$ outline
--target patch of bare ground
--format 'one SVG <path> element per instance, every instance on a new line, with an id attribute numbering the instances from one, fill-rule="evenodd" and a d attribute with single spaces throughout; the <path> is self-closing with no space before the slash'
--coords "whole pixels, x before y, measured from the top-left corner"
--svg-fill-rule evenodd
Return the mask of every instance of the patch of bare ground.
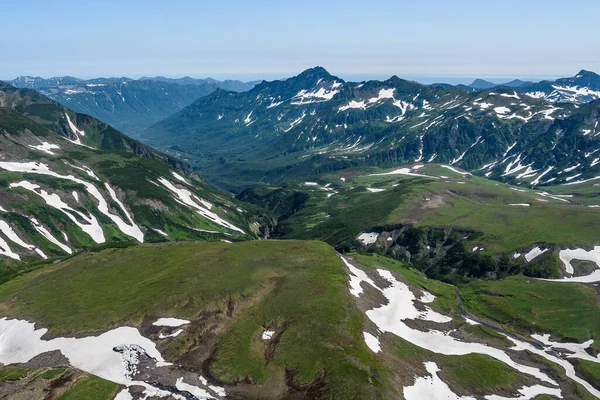
<path id="1" fill-rule="evenodd" d="M 148 206 L 152 209 L 160 212 L 164 212 L 168 211 L 168 207 L 163 203 L 157 200 L 153 199 L 141 199 L 137 201 L 136 202 L 137 205 L 144 205 Z"/>
<path id="2" fill-rule="evenodd" d="M 185 382 L 197 385 L 197 377 L 189 382 L 181 372 L 203 375 L 212 384 L 225 387 L 228 399 L 271 399 L 290 398 L 291 393 L 308 392 L 310 388 L 297 389 L 288 385 L 289 380 L 284 371 L 275 369 L 269 382 L 263 386 L 249 380 L 228 384 L 221 382 L 211 374 L 211 365 L 214 359 L 221 336 L 230 328 L 250 309 L 260 304 L 270 292 L 277 289 L 278 277 L 269 277 L 248 295 L 230 298 L 205 309 L 192 319 L 191 323 L 177 328 L 153 326 L 156 316 L 146 316 L 141 327 L 142 334 L 156 342 L 159 350 L 171 362 L 179 366 L 172 373 L 162 368 L 154 370 L 162 375 L 162 380 L 171 381 L 183 376 Z M 275 353 L 281 336 L 291 322 L 286 320 L 282 323 L 269 322 L 263 328 L 274 332 L 270 340 L 262 340 L 260 336 L 256 337 L 253 344 L 264 355 L 267 368 Z M 168 335 L 179 329 L 185 330 L 177 337 L 160 339 L 159 334 Z M 152 382 L 152 377 L 147 377 Z"/>
<path id="3" fill-rule="evenodd" d="M 58 349 L 53 351 L 47 352 L 37 355 L 27 362 L 22 365 L 26 368 L 36 368 L 34 369 L 45 368 L 67 367 L 70 365 L 68 360 Z"/>
<path id="4" fill-rule="evenodd" d="M 264 355 L 266 364 L 269 364 L 273 358 L 275 351 L 280 340 L 281 336 L 288 326 L 289 326 L 290 322 L 286 321 L 282 325 L 278 326 L 272 323 L 269 327 L 262 327 L 266 330 L 271 330 L 273 333 L 270 339 L 265 341 L 264 347 L 265 345 Z"/>
<path id="5" fill-rule="evenodd" d="M 445 202 L 445 197 L 440 195 L 434 194 L 430 194 L 432 195 L 424 195 L 423 198 L 424 201 L 422 202 L 421 207 L 423 209 L 435 209 L 441 207 Z"/>
<path id="6" fill-rule="evenodd" d="M 82 372 L 70 368 L 51 379 L 46 379 L 39 377 L 44 371 L 32 371 L 25 377 L 19 380 L 2 382 L 0 386 L 0 399 L 21 400 L 43 399 L 44 400 L 56 400 L 79 379 L 85 376 Z"/>

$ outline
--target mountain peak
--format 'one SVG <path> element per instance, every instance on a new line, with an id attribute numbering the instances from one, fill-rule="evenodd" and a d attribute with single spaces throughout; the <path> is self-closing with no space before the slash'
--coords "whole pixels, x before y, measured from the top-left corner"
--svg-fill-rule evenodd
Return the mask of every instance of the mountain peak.
<path id="1" fill-rule="evenodd" d="M 493 83 L 479 78 L 473 81 L 469 86 L 476 89 L 489 89 L 497 85 Z"/>
<path id="2" fill-rule="evenodd" d="M 527 85 L 530 85 L 534 82 L 528 81 L 524 81 L 520 79 L 515 79 L 510 81 L 502 83 L 503 84 L 497 85 L 499 86 L 512 88 L 516 88 Z"/>
<path id="3" fill-rule="evenodd" d="M 390 78 L 385 81 L 384 82 L 396 87 L 401 85 L 410 84 L 414 84 L 419 85 L 418 83 L 409 81 L 399 77 L 396 75 L 392 75 Z"/>
<path id="4" fill-rule="evenodd" d="M 341 79 L 332 75 L 324 68 L 320 66 L 307 69 L 295 76 L 285 79 L 270 81 L 263 81 L 255 86 L 252 90 L 259 92 L 263 90 L 275 91 L 281 94 L 285 91 L 289 91 L 288 95 L 292 96 L 296 95 L 301 90 L 307 90 L 316 88 L 318 86 L 328 86 L 334 82 L 343 83 L 345 82 Z"/>
<path id="5" fill-rule="evenodd" d="M 599 75 L 594 72 L 583 69 L 578 72 L 577 77 L 593 76 L 597 76 Z"/>
<path id="6" fill-rule="evenodd" d="M 571 78 L 565 78 L 555 81 L 561 84 L 564 83 L 569 83 L 574 84 L 578 86 L 584 86 L 589 88 L 593 90 L 598 90 L 600 87 L 600 76 L 594 72 L 582 69 L 575 77 Z"/>
<path id="7" fill-rule="evenodd" d="M 297 76 L 297 78 L 306 79 L 322 79 L 326 80 L 335 79 L 335 77 L 330 74 L 326 69 L 320 66 L 315 66 L 317 67 L 310 68 L 304 71 Z"/>

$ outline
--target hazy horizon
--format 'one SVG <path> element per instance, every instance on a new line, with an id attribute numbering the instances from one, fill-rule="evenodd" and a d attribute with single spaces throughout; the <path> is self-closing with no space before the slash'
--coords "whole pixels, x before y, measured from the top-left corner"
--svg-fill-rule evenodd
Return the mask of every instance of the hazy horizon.
<path id="1" fill-rule="evenodd" d="M 68 0 L 50 3 L 39 0 L 17 2 L 1 0 L 3 22 L 0 26 L 0 45 L 5 56 L 0 66 L 0 77 L 7 79 L 25 75 L 48 77 L 70 75 L 84 78 L 114 76 L 182 76 L 228 78 L 245 80 L 281 78 L 294 75 L 315 65 L 322 65 L 335 75 L 351 80 L 355 77 L 389 77 L 394 75 L 413 80 L 443 80 L 465 83 L 475 78 L 494 80 L 570 77 L 582 69 L 600 71 L 600 54 L 589 47 L 599 36 L 595 21 L 600 3 L 582 0 L 571 2 L 567 5 L 557 0 L 507 1 L 495 3 L 466 0 L 455 2 L 432 0 L 425 4 L 408 1 L 324 1 L 308 0 L 300 4 L 265 0 L 252 2 L 236 1 L 223 2 L 182 0 L 168 7 L 158 1 L 100 1 L 83 2 Z M 564 16 L 578 10 L 577 19 Z"/>
<path id="2" fill-rule="evenodd" d="M 507 82 L 516 79 L 527 80 L 537 82 L 543 80 L 553 80 L 559 78 L 575 76 L 581 69 L 562 75 L 536 76 L 509 75 L 501 76 L 462 76 L 458 75 L 454 76 L 403 76 L 399 74 L 393 74 L 389 75 L 364 73 L 360 74 L 338 74 L 325 67 L 326 70 L 331 74 L 347 81 L 384 80 L 388 79 L 394 75 L 404 79 L 426 84 L 440 83 L 457 84 L 470 84 L 476 79 L 483 79 L 498 84 Z M 122 78 L 139 79 L 143 77 L 151 78 L 158 77 L 163 77 L 173 79 L 188 77 L 196 79 L 239 80 L 244 82 L 265 80 L 270 81 L 284 79 L 300 74 L 304 69 L 289 75 L 283 73 L 223 75 L 218 73 L 202 75 L 203 74 L 187 73 L 177 75 L 173 75 L 166 73 L 158 73 L 147 75 L 129 75 L 119 74 L 111 76 L 79 76 L 68 73 L 61 75 L 43 76 L 35 75 L 22 75 L 1 79 L 0 80 L 10 81 L 19 77 L 26 76 L 36 77 L 46 79 L 69 76 L 84 80 L 100 78 Z"/>

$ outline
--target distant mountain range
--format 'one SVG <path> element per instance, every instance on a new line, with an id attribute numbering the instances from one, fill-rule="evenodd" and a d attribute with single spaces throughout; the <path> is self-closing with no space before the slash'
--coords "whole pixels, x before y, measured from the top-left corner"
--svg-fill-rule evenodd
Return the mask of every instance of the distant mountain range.
<path id="1" fill-rule="evenodd" d="M 243 206 L 229 195 L 216 190 L 193 174 L 188 164 L 156 151 L 134 140 L 95 118 L 69 110 L 29 89 L 19 89 L 0 82 L 0 212 L 0 255 L 15 260 L 32 260 L 73 253 L 77 250 L 112 242 L 140 242 L 189 239 L 213 240 L 253 237 Z"/>
<path id="2" fill-rule="evenodd" d="M 135 80 L 128 78 L 100 78 L 85 80 L 67 76 L 46 79 L 35 77 L 23 76 L 7 82 L 15 87 L 33 89 L 68 108 L 80 113 L 85 113 L 101 120 L 129 134 L 134 135 L 154 123 L 178 111 L 200 97 L 208 94 L 218 88 L 234 91 L 244 91 L 253 87 L 256 82 L 244 82 L 232 80 L 220 81 L 211 78 L 197 79 L 186 77 L 178 79 L 159 77 L 150 78 L 146 77 Z"/>
<path id="3" fill-rule="evenodd" d="M 524 81 L 518 79 L 503 83 L 497 84 L 481 79 L 476 79 L 469 85 L 456 85 L 457 88 L 470 92 L 482 90 L 488 90 L 506 88 L 514 89 L 529 96 L 546 100 L 553 102 L 568 102 L 578 104 L 583 104 L 600 98 L 600 76 L 593 72 L 582 70 L 576 76 L 567 78 L 561 78 L 551 82 L 547 80 L 538 82 Z"/>
<path id="4" fill-rule="evenodd" d="M 126 78 L 100 78 L 89 80 L 65 77 L 47 79 L 27 77 L 17 78 L 13 83 L 19 86 L 33 88 L 64 106 L 100 119 L 175 157 L 188 160 L 208 178 L 230 190 L 240 190 L 257 182 L 276 183 L 291 177 L 298 177 L 356 165 L 392 165 L 405 162 L 440 162 L 458 166 L 497 179 L 532 185 L 563 183 L 595 178 L 598 173 L 597 106 L 596 99 L 600 98 L 600 75 L 583 70 L 573 77 L 535 83 L 515 80 L 498 85 L 479 79 L 467 86 L 442 84 L 424 85 L 394 77 L 384 81 L 347 82 L 318 67 L 284 80 L 260 83 L 206 79 L 156 77 L 133 80 Z"/>
<path id="5" fill-rule="evenodd" d="M 214 181 L 230 189 L 237 189 L 256 182 L 274 183 L 285 179 L 359 165 L 394 165 L 410 162 L 436 162 L 450 164 L 494 178 L 519 184 L 540 185 L 551 183 L 571 183 L 600 176 L 600 143 L 598 126 L 600 100 L 588 104 L 556 103 L 546 96 L 535 96 L 521 88 L 496 87 L 470 93 L 452 86 L 423 85 L 393 77 L 385 81 L 345 82 L 317 66 L 287 80 L 260 83 L 247 92 L 236 93 L 218 89 L 145 131 L 142 140 L 174 155 L 188 159 Z M 582 73 L 573 78 L 557 80 L 555 86 L 576 87 L 579 92 L 592 93 L 595 83 L 589 73 Z"/>

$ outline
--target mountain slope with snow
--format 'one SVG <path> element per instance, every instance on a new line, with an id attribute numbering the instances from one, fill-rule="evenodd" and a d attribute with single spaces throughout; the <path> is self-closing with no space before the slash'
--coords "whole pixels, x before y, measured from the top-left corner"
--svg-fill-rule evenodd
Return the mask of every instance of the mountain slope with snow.
<path id="1" fill-rule="evenodd" d="M 561 78 L 554 81 L 543 81 L 520 86 L 515 89 L 531 97 L 543 99 L 551 102 L 560 103 L 565 102 L 577 104 L 584 104 L 600 98 L 600 76 L 592 71 L 581 70 L 575 77 Z"/>
<path id="2" fill-rule="evenodd" d="M 300 177 L 358 165 L 389 166 L 413 162 L 438 162 L 453 165 L 503 181 L 539 185 L 553 178 L 555 183 L 569 183 L 568 176 L 558 173 L 579 164 L 580 179 L 590 179 L 600 175 L 594 155 L 600 144 L 596 136 L 597 104 L 582 105 L 558 103 L 532 97 L 512 88 L 500 88 L 471 93 L 452 87 L 422 85 L 393 77 L 385 81 L 345 82 L 318 67 L 286 80 L 262 83 L 246 93 L 217 91 L 153 126 L 145 134 L 144 141 L 166 152 L 188 159 L 214 182 L 236 191 L 254 182 L 277 183 L 291 177 Z"/>
<path id="3" fill-rule="evenodd" d="M 197 177 L 188 173 L 189 168 L 186 164 L 148 148 L 93 118 L 63 108 L 31 91 L 5 85 L 0 88 L 0 194 L 0 261 L 37 259 L 73 253 L 79 249 L 115 241 L 137 242 L 188 239 L 214 240 L 252 236 L 248 220 L 239 204 L 227 194 L 216 191 Z"/>
<path id="4" fill-rule="evenodd" d="M 160 77 L 135 80 L 127 78 L 102 78 L 83 80 L 71 77 L 64 77 L 47 79 L 32 77 L 19 77 L 9 83 L 16 87 L 36 90 L 45 96 L 76 112 L 90 115 L 109 124 L 128 134 L 136 134 L 152 124 L 182 109 L 198 98 L 206 95 L 218 88 L 224 88 L 228 90 L 244 91 L 253 87 L 254 83 L 246 83 L 239 81 L 219 81 L 212 79 L 195 79 L 191 78 L 171 79 Z"/>

